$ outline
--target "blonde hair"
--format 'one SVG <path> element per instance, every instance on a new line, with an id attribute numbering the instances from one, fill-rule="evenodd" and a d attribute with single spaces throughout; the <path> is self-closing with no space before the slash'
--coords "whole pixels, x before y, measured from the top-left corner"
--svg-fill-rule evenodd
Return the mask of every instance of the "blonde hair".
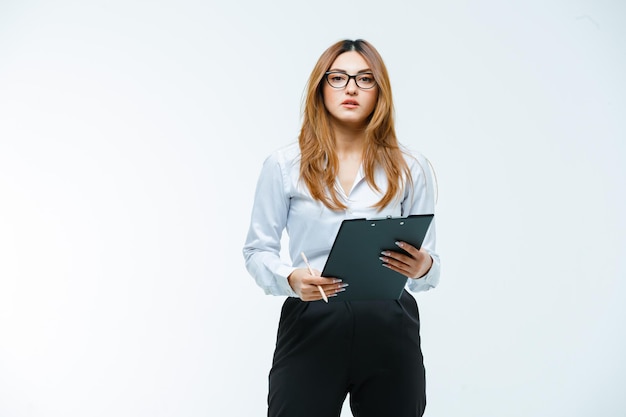
<path id="1" fill-rule="evenodd" d="M 374 110 L 368 119 L 365 131 L 366 141 L 363 159 L 364 172 L 367 183 L 378 192 L 382 191 L 375 182 L 374 174 L 377 167 L 381 167 L 385 172 L 388 183 L 387 191 L 373 207 L 381 210 L 402 192 L 406 181 L 411 181 L 410 171 L 398 142 L 395 131 L 392 96 L 388 73 L 381 56 L 371 44 L 364 40 L 343 40 L 332 45 L 320 56 L 308 80 L 303 111 L 303 121 L 299 139 L 301 155 L 300 176 L 314 198 L 333 210 L 342 210 L 348 208 L 341 199 L 334 186 L 339 166 L 338 158 L 334 147 L 335 141 L 329 114 L 324 104 L 323 89 L 325 74 L 338 56 L 345 52 L 356 51 L 364 58 L 372 72 L 378 87 L 378 97 Z"/>

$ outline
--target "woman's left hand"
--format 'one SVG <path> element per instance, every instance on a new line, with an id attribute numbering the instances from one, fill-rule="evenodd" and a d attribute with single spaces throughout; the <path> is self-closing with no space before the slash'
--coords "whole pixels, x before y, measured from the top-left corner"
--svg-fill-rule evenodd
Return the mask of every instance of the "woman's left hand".
<path id="1" fill-rule="evenodd" d="M 418 249 L 408 243 L 400 241 L 395 244 L 407 252 L 410 256 L 399 252 L 391 251 L 383 251 L 380 258 L 384 266 L 385 266 L 410 278 L 417 279 L 422 277 L 427 274 L 431 267 L 433 262 L 431 257 L 428 252 L 423 249 Z"/>

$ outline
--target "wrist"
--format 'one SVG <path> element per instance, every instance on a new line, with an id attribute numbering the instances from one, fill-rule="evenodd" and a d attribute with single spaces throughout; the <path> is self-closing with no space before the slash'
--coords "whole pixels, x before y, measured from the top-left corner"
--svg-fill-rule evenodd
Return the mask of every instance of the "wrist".
<path id="1" fill-rule="evenodd" d="M 428 262 L 429 264 L 427 269 L 416 277 L 411 277 L 411 279 L 420 279 L 425 277 L 429 273 L 432 268 L 433 264 L 433 260 L 431 256 L 429 254 L 428 257 Z"/>

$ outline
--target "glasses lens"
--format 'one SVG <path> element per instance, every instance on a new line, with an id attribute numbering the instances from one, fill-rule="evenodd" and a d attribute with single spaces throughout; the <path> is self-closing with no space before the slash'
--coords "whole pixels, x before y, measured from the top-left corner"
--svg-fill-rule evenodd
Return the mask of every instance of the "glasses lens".
<path id="1" fill-rule="evenodd" d="M 337 88 L 341 88 L 345 86 L 347 83 L 348 77 L 346 74 L 340 73 L 336 73 L 332 72 L 327 75 L 327 77 L 328 83 L 333 87 Z"/>
<path id="2" fill-rule="evenodd" d="M 375 82 L 374 78 L 372 74 L 361 74 L 356 77 L 356 81 L 358 86 L 363 89 L 368 89 L 374 87 L 375 83 Z"/>

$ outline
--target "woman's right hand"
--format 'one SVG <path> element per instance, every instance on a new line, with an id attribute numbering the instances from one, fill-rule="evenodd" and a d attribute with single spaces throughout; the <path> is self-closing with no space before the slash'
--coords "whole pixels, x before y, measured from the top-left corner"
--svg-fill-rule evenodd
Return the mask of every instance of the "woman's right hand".
<path id="1" fill-rule="evenodd" d="M 343 284 L 340 280 L 335 278 L 321 277 L 320 271 L 315 270 L 312 272 L 316 275 L 311 275 L 308 269 L 299 269 L 295 269 L 287 278 L 291 287 L 303 301 L 315 301 L 323 299 L 318 287 L 319 285 L 328 297 L 334 296 L 338 293 L 344 291 L 348 284 Z"/>

